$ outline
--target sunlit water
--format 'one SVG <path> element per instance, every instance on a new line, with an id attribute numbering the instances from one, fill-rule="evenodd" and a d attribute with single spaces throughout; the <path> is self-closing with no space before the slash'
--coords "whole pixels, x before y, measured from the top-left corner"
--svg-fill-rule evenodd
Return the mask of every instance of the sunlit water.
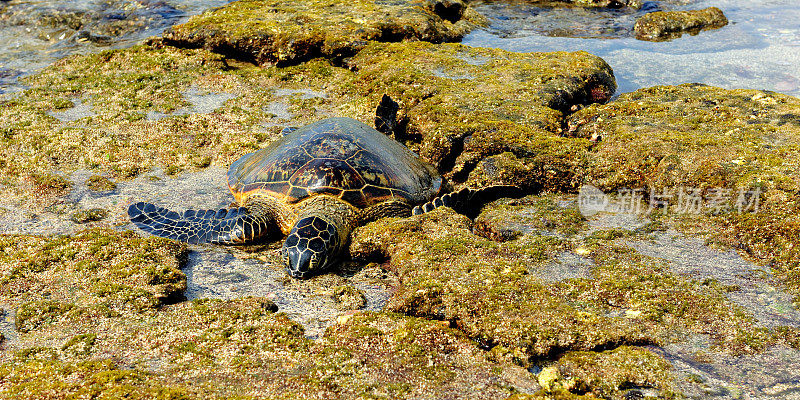
<path id="1" fill-rule="evenodd" d="M 12 0 L 0 2 L 0 93 L 19 90 L 23 88 L 18 82 L 18 78 L 32 73 L 67 55 L 89 53 L 111 48 L 128 47 L 149 37 L 159 35 L 167 28 L 207 9 L 226 4 L 229 0 Z"/>
<path id="2" fill-rule="evenodd" d="M 648 42 L 634 39 L 631 32 L 635 18 L 643 13 L 629 10 L 598 10 L 568 9 L 546 10 L 521 3 L 481 5 L 477 8 L 490 18 L 490 28 L 475 31 L 464 38 L 463 43 L 473 46 L 500 48 L 519 52 L 542 51 L 573 51 L 584 50 L 601 57 L 612 66 L 617 80 L 619 93 L 632 91 L 643 87 L 698 82 L 730 89 L 739 88 L 767 89 L 800 97 L 800 3 L 796 0 L 704 0 L 681 6 L 671 6 L 655 2 L 645 3 L 649 8 L 680 9 L 698 9 L 713 6 L 721 8 L 731 22 L 721 29 L 703 31 L 695 36 L 685 35 L 669 42 Z M 567 34 L 580 37 L 555 37 L 560 34 Z"/>

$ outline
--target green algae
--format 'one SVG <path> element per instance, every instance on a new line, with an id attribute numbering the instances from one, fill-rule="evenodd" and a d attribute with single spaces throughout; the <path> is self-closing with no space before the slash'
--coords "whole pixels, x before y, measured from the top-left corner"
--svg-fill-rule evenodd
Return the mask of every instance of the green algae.
<path id="1" fill-rule="evenodd" d="M 86 179 L 85 183 L 88 188 L 93 191 L 99 192 L 103 192 L 115 190 L 117 186 L 114 182 L 107 178 L 99 175 L 93 175 Z"/>
<path id="2" fill-rule="evenodd" d="M 446 321 L 489 349 L 493 359 L 514 361 L 522 365 L 568 350 L 590 350 L 628 344 L 666 344 L 692 333 L 709 333 L 721 349 L 737 353 L 760 351 L 759 338 L 768 338 L 768 332 L 753 334 L 756 324 L 752 317 L 725 298 L 726 288 L 676 276 L 656 260 L 641 256 L 631 250 L 616 247 L 601 238 L 592 238 L 581 247 L 547 232 L 525 234 L 516 239 L 500 243 L 482 238 L 471 233 L 469 220 L 444 208 L 422 216 L 404 220 L 384 219 L 355 230 L 350 250 L 354 257 L 388 260 L 387 266 L 398 275 L 400 285 L 387 307 L 391 310 L 427 318 Z M 540 281 L 536 272 L 562 252 L 574 249 L 590 256 L 595 264 L 591 278 L 573 278 L 555 282 Z M 550 232 L 572 229 L 573 218 L 552 220 Z"/>
<path id="3" fill-rule="evenodd" d="M 70 215 L 70 220 L 76 223 L 80 224 L 102 220 L 108 216 L 108 211 L 104 209 L 98 208 L 93 208 L 91 209 L 78 211 Z"/>
<path id="4" fill-rule="evenodd" d="M 197 392 L 190 396 L 190 389 L 168 385 L 155 381 L 148 372 L 120 368 L 110 360 L 97 360 L 77 362 L 68 362 L 48 360 L 32 360 L 17 364 L 0 364 L 0 378 L 4 383 L 4 390 L 0 394 L 0 398 L 12 399 L 17 398 L 40 399 L 57 397 L 62 398 L 92 398 L 163 399 L 174 400 L 194 398 L 202 398 Z"/>
<path id="5" fill-rule="evenodd" d="M 684 31 L 696 36 L 701 30 L 720 28 L 728 24 L 728 20 L 720 9 L 715 6 L 700 10 L 678 11 L 661 11 L 648 13 L 638 19 L 634 26 L 634 31 L 638 40 L 661 41 L 680 37 Z"/>
<path id="6" fill-rule="evenodd" d="M 168 388 L 188 398 L 229 398 L 237 396 L 260 398 L 393 398 L 407 396 L 430 398 L 454 397 L 458 398 L 503 399 L 518 390 L 536 390 L 536 383 L 524 369 L 485 361 L 481 351 L 463 334 L 437 322 L 389 313 L 358 313 L 329 328 L 322 340 L 315 342 L 303 337 L 303 328 L 276 311 L 275 304 L 266 299 L 244 298 L 226 301 L 205 299 L 170 306 L 147 318 L 133 316 L 96 319 L 91 326 L 85 324 L 63 325 L 61 331 L 49 330 L 50 336 L 63 337 L 60 348 L 27 347 L 18 352 L 13 363 L 0 364 L 0 377 L 15 376 L 4 384 L 13 393 L 27 392 L 34 398 L 50 392 L 62 397 L 95 384 L 96 375 L 83 372 L 86 366 L 102 366 L 109 387 L 97 388 L 99 393 L 111 395 L 123 385 L 129 389 Z M 52 375 L 54 386 L 42 385 L 42 391 L 34 389 L 40 378 L 36 371 Z M 97 333 L 71 334 L 88 329 Z M 104 354 L 115 354 L 113 359 L 102 358 Z M 65 381 L 85 384 L 64 385 Z M 23 336 L 24 343 L 31 339 Z"/>
<path id="7" fill-rule="evenodd" d="M 590 106 L 570 116 L 568 134 L 586 138 L 597 132 L 603 139 L 594 146 L 586 176 L 591 183 L 604 190 L 612 190 L 624 187 L 661 189 L 680 186 L 704 189 L 716 187 L 749 188 L 761 185 L 790 190 L 798 185 L 792 174 L 800 129 L 780 121 L 780 116 L 798 109 L 800 100 L 775 93 L 752 90 L 728 90 L 696 84 L 677 86 L 660 86 L 623 94 L 614 103 Z"/>
<path id="8" fill-rule="evenodd" d="M 244 154 L 263 147 L 279 136 L 284 121 L 268 111 L 275 102 L 287 103 L 293 124 L 304 124 L 329 115 L 346 115 L 371 123 L 380 97 L 386 92 L 401 102 L 402 130 L 396 135 L 459 183 L 477 187 L 506 182 L 532 190 L 543 188 L 566 190 L 577 187 L 592 141 L 559 136 L 563 114 L 574 105 L 608 100 L 615 87 L 610 68 L 600 59 L 585 53 L 516 53 L 454 45 L 435 45 L 428 43 L 369 43 L 348 62 L 349 68 L 335 67 L 327 59 L 314 59 L 296 66 L 261 68 L 202 50 L 178 49 L 155 42 L 148 45 L 66 58 L 25 80 L 30 89 L 0 104 L 0 120 L 6 128 L 0 138 L 3 154 L 0 169 L 10 187 L 30 187 L 29 193 L 41 192 L 28 175 L 85 169 L 116 179 L 127 179 L 159 166 L 169 174 L 228 164 Z M 237 95 L 212 112 L 187 114 L 169 112 L 189 107 L 186 93 L 194 90 Z M 93 115 L 74 121 L 59 121 L 47 113 L 77 97 L 92 105 Z M 49 190 L 42 205 L 32 204 L 34 210 L 53 203 L 65 190 Z M 86 185 L 102 190 L 113 190 L 110 184 L 93 180 Z M 165 117 L 148 118 L 154 112 Z"/>
<path id="9" fill-rule="evenodd" d="M 570 236 L 585 228 L 585 219 L 571 202 L 566 205 L 558 204 L 559 201 L 565 201 L 555 195 L 549 194 L 543 194 L 538 196 L 531 196 L 521 199 L 506 199 L 497 201 L 484 208 L 475 220 L 474 231 L 482 236 L 498 241 L 506 241 L 518 238 L 526 233 L 536 233 L 540 234 L 554 232 L 566 236 Z"/>
<path id="10" fill-rule="evenodd" d="M 6 133 L 0 136 L 4 156 L 0 162 L 0 169 L 9 184 L 27 188 L 31 194 L 60 195 L 66 190 L 51 170 L 70 171 L 87 168 L 117 178 L 130 178 L 156 166 L 171 170 L 195 170 L 216 164 L 228 165 L 239 156 L 262 147 L 278 136 L 280 126 L 262 131 L 260 124 L 271 119 L 263 109 L 276 98 L 274 91 L 279 88 L 312 88 L 320 92 L 328 81 L 349 72 L 320 60 L 289 68 L 260 69 L 252 65 L 235 64 L 230 67 L 222 56 L 200 50 L 183 50 L 170 47 L 136 46 L 130 49 L 107 51 L 90 55 L 69 57 L 26 79 L 29 89 L 12 99 L 0 103 L 0 119 Z M 241 95 L 226 102 L 217 112 L 170 116 L 171 111 L 190 106 L 184 93 L 195 86 L 207 91 L 228 92 Z M 59 105 L 52 102 L 59 98 L 82 98 L 91 104 L 96 115 L 75 121 L 61 122 L 47 114 Z M 97 174 L 86 183 L 93 190 L 113 190 L 113 182 L 101 182 L 104 178 Z M 298 111 L 297 120 L 305 122 L 318 119 L 316 109 Z M 146 119 L 146 115 L 154 112 L 167 114 L 164 119 Z"/>
<path id="11" fill-rule="evenodd" d="M 341 310 L 356 310 L 364 308 L 367 302 L 363 291 L 349 285 L 340 285 L 331 288 L 331 295 L 338 304 Z"/>
<path id="12" fill-rule="evenodd" d="M 794 245 L 800 237 L 796 219 L 799 189 L 800 127 L 785 116 L 800 113 L 800 100 L 776 93 L 752 90 L 729 90 L 694 84 L 654 87 L 622 95 L 614 103 L 587 107 L 569 118 L 569 133 L 583 138 L 597 133 L 603 138 L 593 148 L 585 176 L 588 182 L 607 191 L 622 188 L 646 188 L 655 193 L 682 188 L 697 189 L 706 202 L 713 201 L 715 191 L 728 194 L 717 211 L 706 207 L 691 218 L 669 216 L 684 230 L 706 234 L 714 242 L 742 249 L 759 261 L 771 266 L 781 280 L 796 297 L 800 292 L 800 258 Z M 755 197 L 741 198 L 740 193 L 753 192 Z M 669 206 L 675 206 L 675 194 Z"/>
<path id="13" fill-rule="evenodd" d="M 18 331 L 29 332 L 67 317 L 76 318 L 101 312 L 150 312 L 185 290 L 185 277 L 178 267 L 186 249 L 185 245 L 158 238 L 142 238 L 131 232 L 118 232 L 96 229 L 81 232 L 71 237 L 48 238 L 35 236 L 9 235 L 0 236 L 2 285 L 0 296 L 5 304 L 17 305 L 16 323 Z"/>
<path id="14" fill-rule="evenodd" d="M 68 312 L 75 308 L 74 304 L 64 304 L 56 301 L 41 300 L 23 303 L 16 311 L 15 326 L 19 332 L 29 332 L 45 325 L 55 322 Z"/>
<path id="15" fill-rule="evenodd" d="M 622 7 L 641 8 L 642 4 L 642 0 L 526 0 L 526 3 L 531 3 L 543 7 L 601 7 L 618 8 Z M 482 0 L 482 2 L 489 3 L 494 2 L 497 0 Z"/>
<path id="16" fill-rule="evenodd" d="M 583 52 L 527 53 L 512 53 L 501 50 L 474 48 L 453 44 L 436 45 L 420 42 L 416 43 L 371 43 L 349 61 L 348 65 L 359 72 L 351 79 L 339 85 L 336 93 L 355 97 L 350 106 L 363 113 L 374 113 L 374 107 L 385 93 L 399 104 L 398 124 L 405 128 L 395 136 L 420 154 L 457 182 L 467 182 L 476 186 L 484 185 L 490 181 L 495 184 L 514 184 L 527 188 L 570 188 L 576 184 L 571 179 L 585 159 L 584 152 L 591 142 L 560 137 L 562 116 L 574 105 L 608 101 L 616 86 L 611 69 L 603 60 Z M 488 177 L 471 179 L 470 173 L 479 163 L 492 156 L 499 157 L 505 153 L 518 162 L 505 162 L 503 166 L 485 164 L 481 169 Z"/>
<path id="17" fill-rule="evenodd" d="M 176 267 L 186 247 L 174 242 L 95 228 L 70 237 L 2 236 L 0 258 L 4 280 L 1 302 L 17 307 L 16 324 L 20 336 L 14 341 L 12 354 L 4 353 L 0 366 L 3 396 L 34 398 L 58 397 L 195 398 L 289 398 L 304 397 L 392 398 L 405 395 L 431 398 L 456 397 L 503 399 L 518 389 L 536 390 L 536 383 L 522 368 L 486 361 L 481 350 L 464 334 L 438 322 L 390 313 L 370 313 L 346 315 L 317 342 L 305 338 L 303 327 L 277 311 L 277 305 L 264 298 L 245 298 L 225 301 L 204 299 L 165 306 L 166 296 L 185 285 L 184 277 Z M 333 288 L 344 297 L 354 294 L 353 288 Z"/>
<path id="18" fill-rule="evenodd" d="M 674 378 L 670 373 L 671 365 L 660 356 L 642 348 L 622 346 L 613 350 L 598 352 L 579 351 L 566 353 L 551 366 L 546 368 L 538 375 L 539 381 L 547 392 L 569 391 L 575 393 L 591 393 L 600 398 L 620 399 L 633 398 L 637 389 L 655 389 L 661 399 L 681 398 L 673 389 Z"/>
<path id="19" fill-rule="evenodd" d="M 184 47 L 201 47 L 259 64 L 289 65 L 318 57 L 340 60 L 356 53 L 370 41 L 424 40 L 433 42 L 456 41 L 484 20 L 463 1 L 405 0 L 390 2 L 368 0 L 347 1 L 329 0 L 294 0 L 286 1 L 240 0 L 191 18 L 188 22 L 173 27 L 164 36 L 164 43 Z"/>

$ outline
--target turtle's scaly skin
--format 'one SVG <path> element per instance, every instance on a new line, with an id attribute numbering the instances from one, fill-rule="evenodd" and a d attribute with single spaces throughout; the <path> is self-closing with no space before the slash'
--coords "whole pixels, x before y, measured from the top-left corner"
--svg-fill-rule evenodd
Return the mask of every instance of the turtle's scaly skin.
<path id="1" fill-rule="evenodd" d="M 347 118 L 329 118 L 291 132 L 263 149 L 246 155 L 234 162 L 228 173 L 228 185 L 241 208 L 217 210 L 188 210 L 181 214 L 146 203 L 137 203 L 130 206 L 128 211 L 131 221 L 142 230 L 160 236 L 196 243 L 209 242 L 227 244 L 246 243 L 275 235 L 279 230 L 289 235 L 281 251 L 291 276 L 304 277 L 329 265 L 342 251 L 352 230 L 358 223 L 386 216 L 406 216 L 411 214 L 412 207 L 433 200 L 442 189 L 442 178 L 433 167 L 421 160 L 404 146 L 363 123 Z"/>

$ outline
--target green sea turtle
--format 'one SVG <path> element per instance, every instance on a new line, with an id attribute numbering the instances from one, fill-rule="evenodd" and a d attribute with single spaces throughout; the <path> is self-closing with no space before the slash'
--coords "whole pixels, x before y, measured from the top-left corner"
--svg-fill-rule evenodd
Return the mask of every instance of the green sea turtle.
<path id="1" fill-rule="evenodd" d="M 365 124 L 350 118 L 329 118 L 290 132 L 261 150 L 245 155 L 233 163 L 228 172 L 228 184 L 239 207 L 216 210 L 190 210 L 180 213 L 143 202 L 132 204 L 128 209 L 130 220 L 143 231 L 159 236 L 194 243 L 242 244 L 274 238 L 281 234 L 288 234 L 281 252 L 290 276 L 304 278 L 329 266 L 342 252 L 348 242 L 350 233 L 356 226 L 382 217 L 420 214 L 445 205 L 467 213 L 469 206 L 506 192 L 505 187 L 493 190 L 464 190 L 447 194 L 447 186 L 435 168 L 422 160 L 404 146 Z"/>

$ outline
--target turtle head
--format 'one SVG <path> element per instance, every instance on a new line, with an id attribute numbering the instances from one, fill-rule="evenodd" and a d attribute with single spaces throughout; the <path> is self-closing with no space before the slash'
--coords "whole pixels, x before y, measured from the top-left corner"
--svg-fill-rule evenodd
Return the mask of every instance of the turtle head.
<path id="1" fill-rule="evenodd" d="M 340 237 L 336 225 L 318 216 L 309 216 L 299 220 L 292 229 L 285 242 L 282 249 L 282 257 L 290 275 L 295 278 L 306 278 L 327 268 L 340 251 Z"/>

